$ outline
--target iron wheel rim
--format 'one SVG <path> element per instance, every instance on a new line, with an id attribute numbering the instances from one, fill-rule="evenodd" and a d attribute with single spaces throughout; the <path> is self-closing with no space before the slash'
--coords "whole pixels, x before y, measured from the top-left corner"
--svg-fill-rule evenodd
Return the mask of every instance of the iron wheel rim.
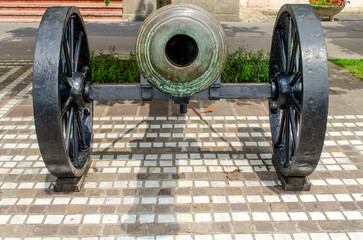
<path id="1" fill-rule="evenodd" d="M 284 176 L 308 176 L 314 171 L 319 161 L 324 141 L 327 121 L 328 107 L 328 68 L 324 34 L 318 17 L 312 7 L 308 5 L 296 5 L 292 4 L 282 6 L 277 18 L 273 34 L 269 74 L 273 96 L 269 102 L 270 112 L 270 122 L 274 155 L 273 159 L 275 167 Z"/>
<path id="2" fill-rule="evenodd" d="M 80 13 L 76 7 L 52 7 L 47 10 L 43 17 L 39 28 L 34 57 L 33 84 L 34 119 L 39 146 L 44 162 L 50 173 L 57 177 L 79 177 L 83 175 L 89 166 L 92 134 L 93 103 L 86 96 L 86 89 L 91 80 L 90 65 L 90 57 L 86 31 Z"/>

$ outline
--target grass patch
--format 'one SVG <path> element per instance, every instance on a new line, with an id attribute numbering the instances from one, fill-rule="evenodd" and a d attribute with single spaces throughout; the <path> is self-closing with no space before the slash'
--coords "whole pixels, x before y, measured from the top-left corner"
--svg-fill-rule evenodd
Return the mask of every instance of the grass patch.
<path id="1" fill-rule="evenodd" d="M 111 47 L 106 54 L 103 50 L 102 50 L 97 53 L 95 51 L 91 51 L 92 80 L 97 83 L 135 83 L 140 82 L 140 73 L 136 61 L 135 55 L 131 52 L 128 56 L 120 55 L 115 51 L 115 47 Z M 222 74 L 222 82 L 229 83 L 258 82 L 268 82 L 269 57 L 269 53 L 264 52 L 263 50 L 249 51 L 242 47 L 236 51 L 228 54 L 226 65 Z"/>
<path id="2" fill-rule="evenodd" d="M 351 73 L 362 80 L 363 80 L 363 59 L 329 59 L 329 61 L 343 68 Z"/>

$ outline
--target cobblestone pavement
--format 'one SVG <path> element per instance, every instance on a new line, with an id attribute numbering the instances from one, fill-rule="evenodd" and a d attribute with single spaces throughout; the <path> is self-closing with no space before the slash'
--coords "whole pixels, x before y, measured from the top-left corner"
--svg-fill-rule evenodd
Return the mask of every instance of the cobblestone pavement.
<path id="1" fill-rule="evenodd" d="M 331 105 L 325 145 L 319 166 L 309 178 L 312 186 L 311 192 L 285 192 L 281 190 L 271 159 L 269 120 L 265 102 L 244 100 L 216 101 L 193 101 L 186 116 L 179 116 L 176 108 L 170 101 L 154 101 L 150 103 L 135 101 L 95 102 L 93 157 L 92 166 L 86 178 L 84 189 L 78 193 L 56 193 L 51 189 L 56 179 L 49 174 L 42 161 L 37 144 L 32 115 L 31 84 L 31 61 L 14 62 L 1 60 L 0 68 L 0 240 L 26 239 L 31 240 L 43 239 L 52 240 L 61 239 L 146 240 L 254 240 L 326 240 L 363 240 L 363 194 L 362 190 L 363 178 L 362 166 L 363 144 L 363 112 L 359 103 L 362 83 L 345 72 L 331 65 Z M 204 114 L 199 113 L 211 107 L 217 111 Z"/>

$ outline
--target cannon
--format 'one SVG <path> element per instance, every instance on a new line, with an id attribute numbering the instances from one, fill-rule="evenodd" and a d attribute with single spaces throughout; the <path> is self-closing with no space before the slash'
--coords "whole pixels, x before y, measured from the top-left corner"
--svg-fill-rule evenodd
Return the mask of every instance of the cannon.
<path id="1" fill-rule="evenodd" d="M 190 99 L 265 99 L 269 102 L 270 123 L 273 154 L 273 164 L 285 190 L 310 190 L 307 178 L 315 169 L 319 161 L 323 146 L 327 122 L 328 106 L 328 72 L 325 39 L 319 19 L 312 7 L 304 4 L 286 4 L 279 11 L 273 31 L 269 68 L 269 82 L 254 84 L 222 84 L 220 77 L 226 61 L 227 53 L 226 36 L 220 23 L 206 11 L 196 6 L 185 4 L 168 5 L 156 11 L 149 16 L 140 27 L 136 43 L 136 58 L 142 76 L 140 84 L 126 85 L 97 85 L 91 83 L 90 54 L 86 31 L 81 15 L 76 7 L 51 7 L 45 13 L 39 27 L 34 56 L 33 84 L 34 119 L 39 148 L 46 166 L 51 174 L 57 177 L 57 188 L 63 190 L 67 184 L 78 184 L 85 176 L 90 165 L 92 134 L 93 100 L 129 100 L 134 99 L 148 101 L 155 99 L 173 99 L 180 107 L 181 113 L 185 113 Z"/>

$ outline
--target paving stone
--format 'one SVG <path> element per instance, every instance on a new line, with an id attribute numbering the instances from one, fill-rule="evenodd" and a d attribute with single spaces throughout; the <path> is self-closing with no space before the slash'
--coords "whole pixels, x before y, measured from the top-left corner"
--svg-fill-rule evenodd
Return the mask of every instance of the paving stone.
<path id="1" fill-rule="evenodd" d="M 3 239 L 33 237 L 41 240 L 69 239 L 74 236 L 84 239 L 122 240 L 127 239 L 226 239 L 320 239 L 362 239 L 362 213 L 362 186 L 363 180 L 361 158 L 362 154 L 363 128 L 361 110 L 344 109 L 347 100 L 337 101 L 338 96 L 333 95 L 327 136 L 321 160 L 316 170 L 309 178 L 313 189 L 308 193 L 284 192 L 278 186 L 277 176 L 272 165 L 271 139 L 267 106 L 262 100 L 250 100 L 192 101 L 191 107 L 200 113 L 212 106 L 219 110 L 208 114 L 197 114 L 192 110 L 183 118 L 173 109 L 172 101 L 157 101 L 149 103 L 138 103 L 123 101 L 112 105 L 106 101 L 95 102 L 93 164 L 87 176 L 84 189 L 78 193 L 54 193 L 52 189 L 55 179 L 48 172 L 41 158 L 37 143 L 32 117 L 30 64 L 16 67 L 11 78 L 4 76 L 0 69 L 0 77 L 9 78 L 0 85 L 0 93 L 6 85 L 11 87 L 11 96 L 19 96 L 12 99 L 4 94 L 0 108 L 7 106 L 0 117 L 0 189 L 2 195 L 0 201 L 0 229 Z M 339 76 L 354 87 L 362 84 Z M 340 70 L 333 66 L 330 71 L 336 74 Z M 197 121 L 204 121 L 207 125 L 201 125 Z M 338 86 L 333 79 L 333 88 Z"/>

